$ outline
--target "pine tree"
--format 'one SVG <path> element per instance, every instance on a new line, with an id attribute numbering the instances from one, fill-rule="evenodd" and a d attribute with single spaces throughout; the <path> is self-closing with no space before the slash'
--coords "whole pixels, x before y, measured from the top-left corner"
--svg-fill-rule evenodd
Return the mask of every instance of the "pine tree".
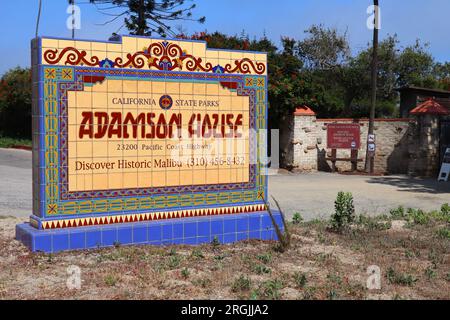
<path id="1" fill-rule="evenodd" d="M 150 36 L 154 34 L 158 34 L 162 36 L 175 36 L 175 34 L 171 29 L 170 22 L 182 20 L 187 21 L 196 21 L 200 23 L 205 23 L 205 17 L 197 18 L 193 18 L 192 10 L 196 8 L 196 4 L 187 5 L 185 0 L 90 0 L 90 2 L 96 5 L 98 10 L 104 14 L 114 17 L 104 24 L 112 22 L 124 16 L 124 25 L 129 30 L 132 35 Z"/>

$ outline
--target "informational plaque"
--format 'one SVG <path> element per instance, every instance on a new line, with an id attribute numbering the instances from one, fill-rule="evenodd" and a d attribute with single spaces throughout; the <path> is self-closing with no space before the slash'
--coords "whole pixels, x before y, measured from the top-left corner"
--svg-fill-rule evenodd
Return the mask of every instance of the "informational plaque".
<path id="1" fill-rule="evenodd" d="M 327 147 L 330 149 L 351 149 L 356 150 L 360 148 L 360 124 L 347 124 L 333 123 L 327 125 Z"/>

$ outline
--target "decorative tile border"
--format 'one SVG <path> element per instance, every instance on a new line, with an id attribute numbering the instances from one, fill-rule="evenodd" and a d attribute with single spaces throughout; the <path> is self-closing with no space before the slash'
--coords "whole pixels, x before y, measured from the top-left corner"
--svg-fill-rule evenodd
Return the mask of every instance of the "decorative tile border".
<path id="1" fill-rule="evenodd" d="M 43 58 L 45 62 L 51 65 L 63 64 L 74 66 L 84 66 L 106 68 L 126 68 L 141 69 L 145 68 L 163 71 L 179 71 L 215 73 L 220 74 L 226 73 L 231 74 L 235 73 L 250 74 L 253 72 L 259 75 L 266 73 L 266 65 L 261 62 L 255 62 L 247 58 L 240 59 L 222 66 L 219 64 L 214 66 L 209 62 L 204 63 L 202 57 L 196 57 L 188 53 L 177 44 L 166 41 L 153 43 L 141 51 L 133 53 L 128 53 L 125 60 L 121 57 L 116 57 L 111 60 L 106 57 L 100 58 L 94 55 L 87 58 L 87 52 L 73 47 L 68 47 L 61 49 L 48 49 L 44 51 Z"/>
<path id="2" fill-rule="evenodd" d="M 68 192 L 68 130 L 67 126 L 68 108 L 67 109 L 68 100 L 67 95 L 69 91 L 83 91 L 85 83 L 91 83 L 96 80 L 107 79 L 112 75 L 117 75 L 109 70 L 102 70 L 84 69 L 82 68 L 70 73 L 71 77 L 61 78 L 65 81 L 57 82 L 59 107 L 59 131 L 60 135 L 59 150 L 63 150 L 60 154 L 60 167 L 59 182 L 61 187 L 60 196 L 60 200 L 77 200 L 100 199 L 110 197 L 148 196 L 155 195 L 171 195 L 183 193 L 224 191 L 253 189 L 256 185 L 256 165 L 250 165 L 249 170 L 249 183 L 216 184 L 210 185 L 173 186 L 141 189 L 143 188 L 112 190 L 95 190 L 87 192 Z M 239 96 L 250 96 L 249 125 L 250 129 L 255 129 L 256 96 L 256 90 L 253 86 L 254 82 L 253 78 L 247 78 L 243 82 L 240 76 L 232 78 L 220 76 L 212 77 L 208 80 L 221 83 L 225 80 L 233 80 L 230 82 L 226 82 L 227 86 L 236 90 Z M 176 78 L 178 79 L 189 78 L 189 80 L 205 80 L 205 77 L 200 75 L 193 77 L 189 75 L 177 73 L 159 73 L 156 75 L 146 72 L 138 72 L 140 73 L 127 74 L 124 78 L 138 78 L 144 81 L 144 79 Z M 256 148 L 255 144 L 250 144 L 250 154 L 254 154 Z M 64 74 L 66 69 L 57 70 L 56 74 Z M 46 72 L 55 70 L 52 68 L 45 68 Z M 74 82 L 66 82 L 66 81 L 76 79 Z"/>
<path id="3" fill-rule="evenodd" d="M 225 207 L 191 209 L 187 210 L 169 211 L 154 212 L 141 214 L 111 215 L 107 216 L 80 218 L 43 221 L 41 222 L 43 230 L 80 227 L 126 223 L 149 221 L 167 220 L 183 218 L 204 217 L 222 215 L 230 215 L 255 212 L 261 212 L 266 210 L 265 205 L 246 205 L 248 206 Z"/>

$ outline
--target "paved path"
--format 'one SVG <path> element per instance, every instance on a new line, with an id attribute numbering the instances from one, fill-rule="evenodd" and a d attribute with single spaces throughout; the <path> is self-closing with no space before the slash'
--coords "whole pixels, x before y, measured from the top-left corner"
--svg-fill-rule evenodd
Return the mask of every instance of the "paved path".
<path id="1" fill-rule="evenodd" d="M 445 183 L 430 179 L 421 179 L 402 176 L 369 177 L 365 176 L 353 176 L 325 173 L 319 173 L 306 174 L 292 174 L 269 176 L 269 191 L 278 201 L 288 217 L 299 211 L 305 219 L 312 219 L 316 217 L 328 217 L 334 212 L 334 201 L 339 191 L 352 192 L 357 213 L 361 213 L 373 215 L 387 213 L 392 209 L 401 205 L 405 207 L 418 208 L 429 211 L 439 209 L 443 203 L 450 203 L 450 182 Z"/>
<path id="2" fill-rule="evenodd" d="M 279 202 L 289 218 L 296 212 L 300 212 L 305 219 L 312 219 L 316 217 L 328 217 L 333 211 L 335 198 L 339 191 L 353 192 L 357 213 L 377 214 L 384 213 L 400 205 L 428 210 L 438 209 L 444 203 L 450 203 L 450 183 L 439 183 L 431 179 L 415 179 L 404 176 L 373 177 L 355 176 L 345 176 L 337 174 L 322 173 L 302 174 L 287 174 L 269 176 L 269 191 Z M 0 215 L 11 215 L 25 218 L 31 214 L 32 206 L 32 193 L 31 152 L 18 150 L 0 149 Z"/>
<path id="3" fill-rule="evenodd" d="M 32 159 L 30 151 L 6 149 L 0 149 L 0 215 L 24 217 L 28 217 L 32 211 Z"/>

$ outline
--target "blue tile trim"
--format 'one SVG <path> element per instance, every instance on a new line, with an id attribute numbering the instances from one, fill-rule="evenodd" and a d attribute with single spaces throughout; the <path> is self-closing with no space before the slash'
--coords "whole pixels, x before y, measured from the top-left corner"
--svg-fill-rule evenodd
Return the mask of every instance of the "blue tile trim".
<path id="1" fill-rule="evenodd" d="M 131 223 L 114 226 L 98 226 L 62 229 L 56 230 L 43 230 L 34 228 L 28 223 L 21 224 L 16 226 L 16 239 L 22 243 L 33 252 L 39 252 L 54 253 L 69 250 L 92 249 L 117 245 L 147 244 L 152 245 L 196 245 L 208 243 L 217 238 L 222 245 L 250 239 L 271 240 L 276 240 L 277 236 L 268 213 L 264 212 L 253 213 L 236 215 L 178 219 L 166 221 Z M 277 224 L 282 228 L 280 212 L 273 212 Z"/>

